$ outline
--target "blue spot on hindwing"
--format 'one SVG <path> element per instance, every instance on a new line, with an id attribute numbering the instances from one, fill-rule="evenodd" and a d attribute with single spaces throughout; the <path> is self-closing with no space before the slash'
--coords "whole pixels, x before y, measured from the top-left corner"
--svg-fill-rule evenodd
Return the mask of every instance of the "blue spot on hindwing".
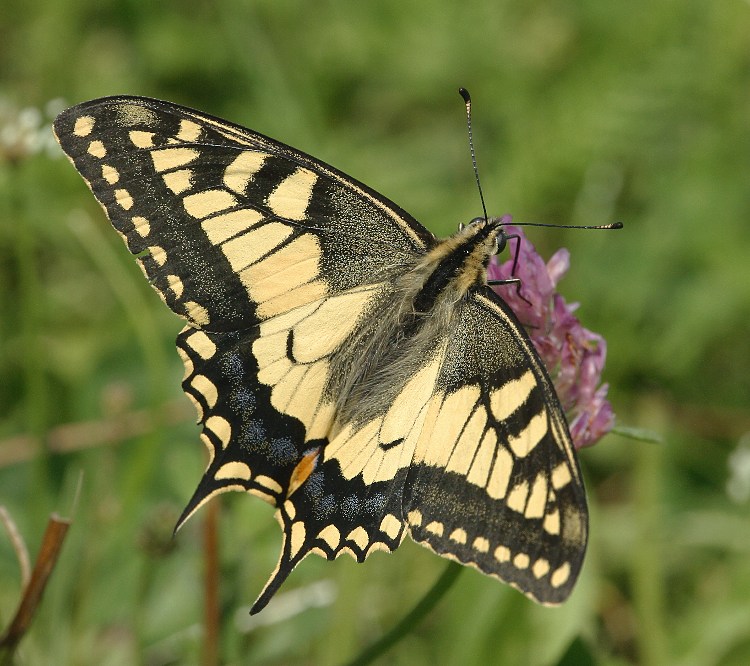
<path id="1" fill-rule="evenodd" d="M 380 492 L 366 498 L 364 508 L 366 513 L 374 516 L 382 514 L 386 505 L 386 496 L 381 492 Z"/>
<path id="2" fill-rule="evenodd" d="M 290 437 L 279 437 L 271 439 L 269 456 L 274 463 L 281 465 L 292 463 L 297 461 L 299 454 L 297 449 Z"/>
<path id="3" fill-rule="evenodd" d="M 336 505 L 336 497 L 332 494 L 327 494 L 318 501 L 314 503 L 312 511 L 314 518 L 319 521 L 324 521 L 335 512 Z"/>
<path id="4" fill-rule="evenodd" d="M 323 473 L 319 471 L 313 471 L 303 485 L 302 490 L 306 497 L 306 499 L 314 503 L 322 497 L 324 493 L 324 487 L 325 481 Z"/>
<path id="5" fill-rule="evenodd" d="M 243 416 L 252 414 L 254 412 L 256 405 L 256 398 L 253 392 L 248 388 L 243 386 L 230 392 L 229 397 L 229 405 L 232 410 L 242 415 Z"/>
<path id="6" fill-rule="evenodd" d="M 359 497 L 355 495 L 350 495 L 341 501 L 341 512 L 348 520 L 352 521 L 359 515 L 360 511 L 359 509 L 360 503 Z"/>
<path id="7" fill-rule="evenodd" d="M 246 449 L 256 450 L 266 444 L 267 438 L 267 431 L 262 421 L 257 419 L 250 419 L 248 420 L 243 420 L 242 426 L 237 438 L 238 443 L 241 448 Z"/>
<path id="8" fill-rule="evenodd" d="M 241 381 L 245 373 L 246 365 L 241 355 L 235 350 L 224 353 L 221 360 L 220 367 L 221 372 L 228 380 L 236 382 Z"/>

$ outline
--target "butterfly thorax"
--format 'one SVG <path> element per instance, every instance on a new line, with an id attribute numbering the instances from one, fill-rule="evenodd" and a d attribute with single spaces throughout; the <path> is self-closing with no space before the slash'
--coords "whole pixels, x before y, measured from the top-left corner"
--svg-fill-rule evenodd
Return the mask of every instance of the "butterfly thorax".
<path id="1" fill-rule="evenodd" d="M 486 270 L 489 259 L 497 250 L 497 238 L 501 228 L 494 218 L 487 220 L 480 219 L 468 225 L 452 236 L 442 240 L 426 255 L 424 260 L 417 268 L 417 274 L 422 272 L 427 275 L 420 290 L 414 297 L 414 305 L 417 312 L 427 311 L 440 304 L 441 299 L 447 298 L 457 300 L 464 298 L 469 290 L 486 283 Z"/>
<path id="2" fill-rule="evenodd" d="M 339 426 L 352 420 L 363 423 L 384 413 L 412 376 L 444 352 L 439 342 L 461 314 L 463 304 L 470 293 L 486 283 L 486 267 L 490 258 L 496 251 L 500 227 L 493 221 L 481 220 L 468 225 L 452 236 L 438 241 L 425 255 L 409 269 L 384 282 L 381 295 L 373 309 L 355 330 L 334 360 L 329 391 L 337 396 Z"/>

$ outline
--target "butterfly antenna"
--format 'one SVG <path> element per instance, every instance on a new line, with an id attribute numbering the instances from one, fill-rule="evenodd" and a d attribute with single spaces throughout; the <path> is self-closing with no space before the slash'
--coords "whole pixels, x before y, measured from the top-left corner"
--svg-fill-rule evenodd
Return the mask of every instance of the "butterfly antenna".
<path id="1" fill-rule="evenodd" d="M 478 172 L 477 163 L 473 141 L 471 115 L 471 98 L 467 89 L 460 87 L 459 92 L 465 103 L 467 121 L 468 137 L 472 164 L 482 206 L 484 219 L 487 221 L 488 217 Z"/>
<path id="2" fill-rule="evenodd" d="M 541 223 L 525 222 L 514 222 L 514 226 L 528 226 L 567 229 L 587 229 L 602 230 L 623 229 L 623 223 L 619 221 L 604 225 L 566 225 Z"/>

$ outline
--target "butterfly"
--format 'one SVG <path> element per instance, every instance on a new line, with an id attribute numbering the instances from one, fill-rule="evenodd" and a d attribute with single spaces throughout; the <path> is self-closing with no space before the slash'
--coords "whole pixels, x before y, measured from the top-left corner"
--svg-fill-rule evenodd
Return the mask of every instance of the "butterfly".
<path id="1" fill-rule="evenodd" d="M 549 377 L 523 326 L 502 298 L 486 284 L 487 261 L 505 241 L 502 218 L 476 218 L 449 238 L 439 239 L 398 206 L 365 185 L 309 155 L 246 128 L 179 105 L 142 97 L 118 96 L 89 101 L 62 112 L 54 122 L 55 135 L 164 302 L 187 322 L 176 342 L 186 370 L 182 387 L 195 406 L 210 460 L 197 489 L 178 522 L 178 527 L 212 496 L 228 491 L 248 492 L 273 505 L 284 536 L 278 564 L 250 612 L 261 610 L 300 561 L 312 552 L 330 560 L 346 553 L 362 563 L 374 550 L 394 551 L 407 535 L 436 553 L 506 582 L 537 602 L 554 605 L 568 598 L 582 565 L 587 540 L 588 515 L 583 482 L 564 414 Z"/>

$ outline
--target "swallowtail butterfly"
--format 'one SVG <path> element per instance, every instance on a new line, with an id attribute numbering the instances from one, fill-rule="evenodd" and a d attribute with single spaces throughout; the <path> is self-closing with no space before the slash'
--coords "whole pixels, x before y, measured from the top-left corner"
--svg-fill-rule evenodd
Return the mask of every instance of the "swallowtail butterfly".
<path id="1" fill-rule="evenodd" d="M 231 490 L 246 491 L 274 505 L 284 538 L 278 564 L 252 610 L 261 611 L 297 564 L 311 552 L 332 560 L 344 552 L 363 562 L 375 550 L 394 551 L 406 535 L 439 554 L 504 581 L 540 603 L 558 604 L 567 598 L 578 576 L 587 542 L 588 516 L 582 479 L 561 405 L 532 343 L 511 309 L 486 283 L 486 265 L 503 237 L 502 218 L 476 219 L 448 239 L 438 239 L 401 208 L 368 187 L 315 158 L 248 129 L 185 107 L 142 97 L 119 96 L 94 100 L 66 110 L 53 123 L 56 136 L 165 303 L 187 321 L 176 342 L 186 370 L 182 387 L 195 405 L 211 461 L 178 526 L 214 495 Z"/>

